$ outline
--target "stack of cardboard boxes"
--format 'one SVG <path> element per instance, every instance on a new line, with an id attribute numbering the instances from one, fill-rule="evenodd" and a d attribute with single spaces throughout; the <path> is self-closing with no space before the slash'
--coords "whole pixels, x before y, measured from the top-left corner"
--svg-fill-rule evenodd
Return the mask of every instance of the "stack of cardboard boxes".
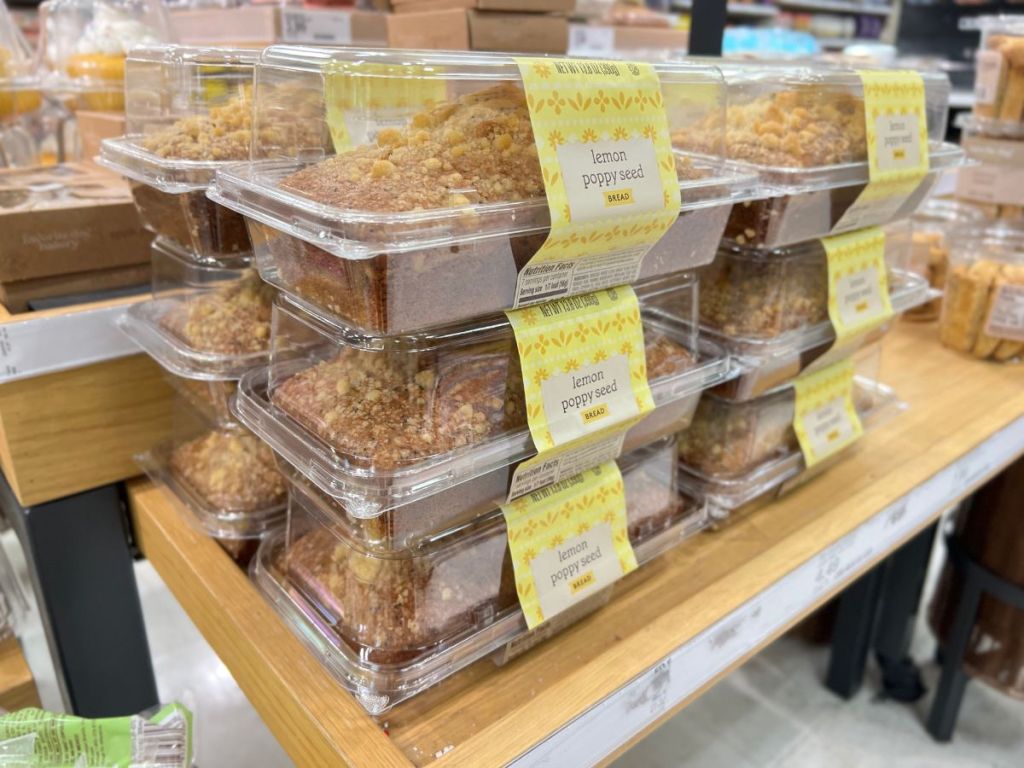
<path id="1" fill-rule="evenodd" d="M 66 164 L 56 166 L 0 171 L 0 229 L 3 233 L 3 257 L 0 261 L 0 301 L 10 313 L 24 312 L 37 300 L 130 287 L 147 288 L 149 281 L 149 245 L 152 235 L 143 229 L 126 183 L 116 176 L 86 164 Z"/>

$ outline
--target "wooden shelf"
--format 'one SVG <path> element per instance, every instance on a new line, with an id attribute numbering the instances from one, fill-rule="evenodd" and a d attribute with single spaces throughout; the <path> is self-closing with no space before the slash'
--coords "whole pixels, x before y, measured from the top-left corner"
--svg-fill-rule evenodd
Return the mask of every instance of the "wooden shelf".
<path id="1" fill-rule="evenodd" d="M 17 639 L 12 636 L 0 641 L 0 708 L 11 711 L 27 707 L 40 707 L 40 700 L 34 680 Z"/>
<path id="2" fill-rule="evenodd" d="M 169 428 L 171 391 L 157 363 L 142 354 L 114 323 L 128 305 L 139 300 L 139 296 L 12 316 L 0 306 L 0 466 L 22 505 L 31 506 L 138 475 L 133 456 L 165 436 Z"/>
<path id="3" fill-rule="evenodd" d="M 887 342 L 882 376 L 910 405 L 910 409 L 864 438 L 842 462 L 787 496 L 715 532 L 698 536 L 619 583 L 611 604 L 502 668 L 485 660 L 391 711 L 378 725 L 320 666 L 217 545 L 196 532 L 161 491 L 140 480 L 131 485 L 130 494 L 144 551 L 290 755 L 299 765 L 423 765 L 452 766 L 556 764 L 570 754 L 574 764 L 597 763 L 626 747 L 847 584 L 1024 451 L 1024 367 L 987 364 L 940 348 L 933 325 L 900 324 Z"/>

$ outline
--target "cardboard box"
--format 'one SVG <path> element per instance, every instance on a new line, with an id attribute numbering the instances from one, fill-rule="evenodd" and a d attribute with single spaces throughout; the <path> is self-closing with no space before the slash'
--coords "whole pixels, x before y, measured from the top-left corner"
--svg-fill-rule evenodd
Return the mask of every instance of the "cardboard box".
<path id="1" fill-rule="evenodd" d="M 434 11 L 454 9 L 460 9 L 464 11 L 475 7 L 476 0 L 401 0 L 390 5 L 395 14 L 419 13 L 427 11 Z"/>
<path id="2" fill-rule="evenodd" d="M 445 10 L 391 14 L 386 14 L 388 45 L 393 48 L 448 50 L 469 50 L 470 40 L 465 9 L 450 9 Z"/>
<path id="3" fill-rule="evenodd" d="M 196 45 L 267 45 L 279 43 L 370 46 L 374 47 L 468 49 L 468 36 L 464 11 L 458 8 L 399 15 L 375 11 L 265 6 L 243 6 L 235 8 L 217 8 L 175 11 L 171 15 L 172 27 L 181 43 Z"/>
<path id="4" fill-rule="evenodd" d="M 82 158 L 84 162 L 92 163 L 93 159 L 99 155 L 100 145 L 103 139 L 121 137 L 125 132 L 125 117 L 124 113 L 91 111 L 83 110 L 76 113 L 76 117 Z"/>
<path id="5" fill-rule="evenodd" d="M 648 49 L 684 49 L 688 47 L 689 32 L 685 30 L 663 27 L 621 26 L 614 26 L 614 50 L 618 52 L 625 52 Z"/>
<path id="6" fill-rule="evenodd" d="M 542 53 L 565 54 L 568 43 L 568 22 L 566 16 L 549 14 L 517 13 L 472 10 L 468 12 L 470 45 L 473 50 L 527 53 Z"/>
<path id="7" fill-rule="evenodd" d="M 143 294 L 150 289 L 151 276 L 150 263 L 33 279 L 0 284 L 0 302 L 11 313 L 27 312 L 29 303 L 36 300 L 84 294 L 138 286 Z"/>
<path id="8" fill-rule="evenodd" d="M 0 211 L 0 282 L 5 283 L 149 263 L 151 234 L 143 229 L 127 184 L 119 177 L 84 163 L 0 171 L 0 192 L 6 203 Z"/>
<path id="9" fill-rule="evenodd" d="M 456 8 L 529 13 L 569 13 L 575 9 L 575 0 L 390 0 L 390 7 L 397 13 L 405 13 L 420 10 L 439 10 L 445 8 Z M 388 0 L 381 0 L 387 4 Z"/>
<path id="10" fill-rule="evenodd" d="M 476 8 L 480 10 L 538 13 L 571 13 L 575 8 L 575 0 L 477 0 Z"/>

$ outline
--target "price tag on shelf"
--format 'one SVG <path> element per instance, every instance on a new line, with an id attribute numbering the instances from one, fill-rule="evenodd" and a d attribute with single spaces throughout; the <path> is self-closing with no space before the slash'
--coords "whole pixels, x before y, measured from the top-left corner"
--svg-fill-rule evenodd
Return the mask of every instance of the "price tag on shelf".
<path id="1" fill-rule="evenodd" d="M 573 56 L 588 57 L 600 57 L 609 55 L 614 51 L 615 29 L 610 26 L 595 25 L 574 23 L 569 25 L 569 34 L 568 53 Z"/>
<path id="2" fill-rule="evenodd" d="M 297 8 L 284 7 L 280 9 L 282 24 L 282 40 L 287 43 L 291 43 L 347 45 L 352 43 L 351 13 L 343 11 L 317 10 L 308 10 Z"/>

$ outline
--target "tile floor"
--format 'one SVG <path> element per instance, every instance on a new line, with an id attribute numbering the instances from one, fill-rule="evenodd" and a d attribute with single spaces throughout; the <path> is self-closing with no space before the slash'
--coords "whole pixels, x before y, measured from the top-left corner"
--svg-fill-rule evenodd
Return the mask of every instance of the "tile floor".
<path id="1" fill-rule="evenodd" d="M 1024 704 L 1004 697 L 977 683 L 969 686 L 954 743 L 942 746 L 933 743 L 920 726 L 928 699 L 913 707 L 878 700 L 871 679 L 853 702 L 845 703 L 830 695 L 820 684 L 827 659 L 827 651 L 787 636 L 771 646 L 614 763 L 615 768 L 756 768 L 768 767 L 805 768 L 1021 768 L 1024 764 Z M 182 700 L 197 713 L 198 766 L 276 768 L 292 765 L 222 665 L 147 562 L 136 567 L 161 698 Z M 21 639 L 40 689 L 44 707 L 60 709 L 60 698 L 39 621 L 29 593 L 29 609 L 22 622 Z M 919 627 L 913 648 L 916 659 L 927 659 L 933 650 L 929 632 Z M 15 567 L 24 575 L 24 561 L 11 531 L 0 538 Z M 934 684 L 935 668 L 925 666 L 926 682 Z"/>

